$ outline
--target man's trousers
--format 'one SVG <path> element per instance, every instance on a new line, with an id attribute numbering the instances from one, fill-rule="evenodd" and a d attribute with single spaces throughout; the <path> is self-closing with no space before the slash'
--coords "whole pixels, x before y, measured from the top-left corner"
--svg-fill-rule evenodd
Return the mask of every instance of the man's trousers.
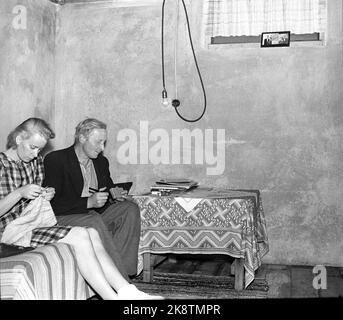
<path id="1" fill-rule="evenodd" d="M 137 271 L 138 255 L 138 250 L 141 226 L 140 217 L 140 211 L 138 205 L 131 201 L 126 200 L 116 202 L 111 204 L 100 214 L 94 210 L 90 210 L 85 214 L 62 215 L 56 216 L 59 225 L 65 225 L 87 227 L 91 227 L 97 230 L 105 248 L 118 269 L 128 281 L 128 276 L 136 275 Z"/>

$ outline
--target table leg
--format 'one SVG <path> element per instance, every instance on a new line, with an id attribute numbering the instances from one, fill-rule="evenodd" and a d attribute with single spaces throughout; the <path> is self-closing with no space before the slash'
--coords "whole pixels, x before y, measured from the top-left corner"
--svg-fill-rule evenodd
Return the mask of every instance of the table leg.
<path id="1" fill-rule="evenodd" d="M 231 275 L 235 275 L 235 269 L 236 259 L 234 259 L 234 260 L 231 264 L 230 269 L 230 273 Z"/>
<path id="2" fill-rule="evenodd" d="M 231 266 L 231 272 L 233 271 L 232 269 L 234 269 L 235 281 L 235 290 L 239 291 L 243 290 L 244 284 L 244 259 L 240 258 L 236 258 L 234 262 L 234 267 Z"/>
<path id="3" fill-rule="evenodd" d="M 146 282 L 152 282 L 153 276 L 153 267 L 151 263 L 151 255 L 148 251 L 148 253 L 143 253 L 143 281 Z"/>

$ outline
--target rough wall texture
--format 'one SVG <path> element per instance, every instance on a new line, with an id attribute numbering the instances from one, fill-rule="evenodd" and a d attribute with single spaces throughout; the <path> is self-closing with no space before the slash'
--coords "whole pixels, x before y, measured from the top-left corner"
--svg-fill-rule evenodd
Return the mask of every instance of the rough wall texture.
<path id="1" fill-rule="evenodd" d="M 38 112 L 32 106 L 40 99 L 46 108 L 38 109 L 41 114 L 50 118 L 57 132 L 55 147 L 60 148 L 72 143 L 75 124 L 85 117 L 96 117 L 109 123 L 109 138 L 106 153 L 111 162 L 111 170 L 116 180 L 133 180 L 135 192 L 146 190 L 157 177 L 184 176 L 197 179 L 200 183 L 220 187 L 261 189 L 270 243 L 270 252 L 263 260 L 269 263 L 343 265 L 343 203 L 342 127 L 343 113 L 342 108 L 343 94 L 342 1 L 329 0 L 328 37 L 326 46 L 278 48 L 269 49 L 220 47 L 208 49 L 200 46 L 199 39 L 200 6 L 192 1 L 190 16 L 194 35 L 193 40 L 207 93 L 207 111 L 202 121 L 192 124 L 184 122 L 171 110 L 161 108 L 161 55 L 160 36 L 161 16 L 160 6 L 118 8 L 105 3 L 61 6 L 57 12 L 55 65 L 53 69 L 52 40 L 47 38 L 37 15 L 34 35 L 41 34 L 34 57 L 18 50 L 22 43 L 16 34 L 8 35 L 8 25 L 1 23 L 0 34 L 5 40 L 6 46 L 0 48 L 1 110 L 13 110 L 15 115 L 21 103 L 23 112 Z M 203 102 L 181 11 L 178 38 L 178 96 L 182 102 L 181 113 L 192 119 L 200 114 Z M 166 80 L 169 97 L 175 96 L 174 63 L 175 8 L 170 1 L 166 7 L 165 57 L 166 67 Z M 15 50 L 14 59 L 32 58 L 20 71 L 33 88 L 41 89 L 30 95 L 23 88 L 18 74 L 10 82 L 8 63 L 3 63 L 3 55 L 7 60 L 10 50 Z M 185 148 L 178 161 L 177 153 L 180 149 L 175 133 L 178 129 L 187 129 L 196 136 Z M 215 166 L 216 149 L 218 154 L 217 164 L 224 159 L 224 172 L 210 175 L 207 169 Z M 45 61 L 45 77 L 36 76 L 29 68 L 36 68 L 38 62 Z M 53 83 L 49 75 L 55 69 L 55 97 L 51 92 L 53 85 L 48 85 L 48 91 L 41 90 L 44 84 Z M 2 5 L 9 20 L 10 7 Z M 43 10 L 41 14 L 50 16 L 52 11 Z M 120 164 L 129 157 L 130 164 Z M 224 146 L 225 156 L 219 152 Z M 10 125 L 5 121 L 1 120 L 2 125 Z M 190 154 L 189 164 L 184 163 Z"/>
<path id="2" fill-rule="evenodd" d="M 27 118 L 33 116 L 40 116 L 50 121 L 54 111 L 54 74 L 55 36 L 55 22 L 56 6 L 48 1 L 36 0 L 7 0 L 0 2 L 0 115 L 1 122 L 0 131 L 0 150 L 5 149 L 6 138 L 10 130 Z"/>

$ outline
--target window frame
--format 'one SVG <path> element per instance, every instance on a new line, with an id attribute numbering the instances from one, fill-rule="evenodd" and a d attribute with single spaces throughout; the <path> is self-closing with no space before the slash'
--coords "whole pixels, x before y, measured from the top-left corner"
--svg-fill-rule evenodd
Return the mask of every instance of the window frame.
<path id="1" fill-rule="evenodd" d="M 324 20 L 322 24 L 323 31 L 312 33 L 300 33 L 302 34 L 291 33 L 290 43 L 290 47 L 294 46 L 296 47 L 307 46 L 324 46 L 326 45 L 328 26 L 328 0 L 320 0 L 322 6 L 325 5 L 325 11 L 322 17 Z M 211 36 L 207 34 L 203 34 L 203 44 L 209 48 L 212 47 L 224 45 L 224 46 L 241 47 L 239 46 L 248 47 L 256 47 L 256 45 L 260 46 L 261 35 L 256 35 L 228 36 Z"/>
<path id="2" fill-rule="evenodd" d="M 210 43 L 211 45 L 218 44 L 228 44 L 249 43 L 260 43 L 261 41 L 261 35 L 257 36 L 219 36 L 211 37 Z M 314 41 L 321 41 L 320 35 L 319 31 L 315 33 L 311 33 L 297 34 L 291 33 L 290 37 L 290 41 L 293 42 Z"/>

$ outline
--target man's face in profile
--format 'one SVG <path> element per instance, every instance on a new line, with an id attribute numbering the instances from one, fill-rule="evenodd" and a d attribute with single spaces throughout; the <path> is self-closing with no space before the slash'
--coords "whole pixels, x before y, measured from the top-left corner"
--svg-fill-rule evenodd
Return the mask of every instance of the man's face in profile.
<path id="1" fill-rule="evenodd" d="M 98 157 L 99 153 L 103 152 L 106 144 L 107 137 L 107 133 L 106 129 L 93 129 L 90 133 L 88 137 L 86 139 L 85 137 L 81 140 L 80 141 L 84 152 L 89 158 L 94 159 Z"/>

